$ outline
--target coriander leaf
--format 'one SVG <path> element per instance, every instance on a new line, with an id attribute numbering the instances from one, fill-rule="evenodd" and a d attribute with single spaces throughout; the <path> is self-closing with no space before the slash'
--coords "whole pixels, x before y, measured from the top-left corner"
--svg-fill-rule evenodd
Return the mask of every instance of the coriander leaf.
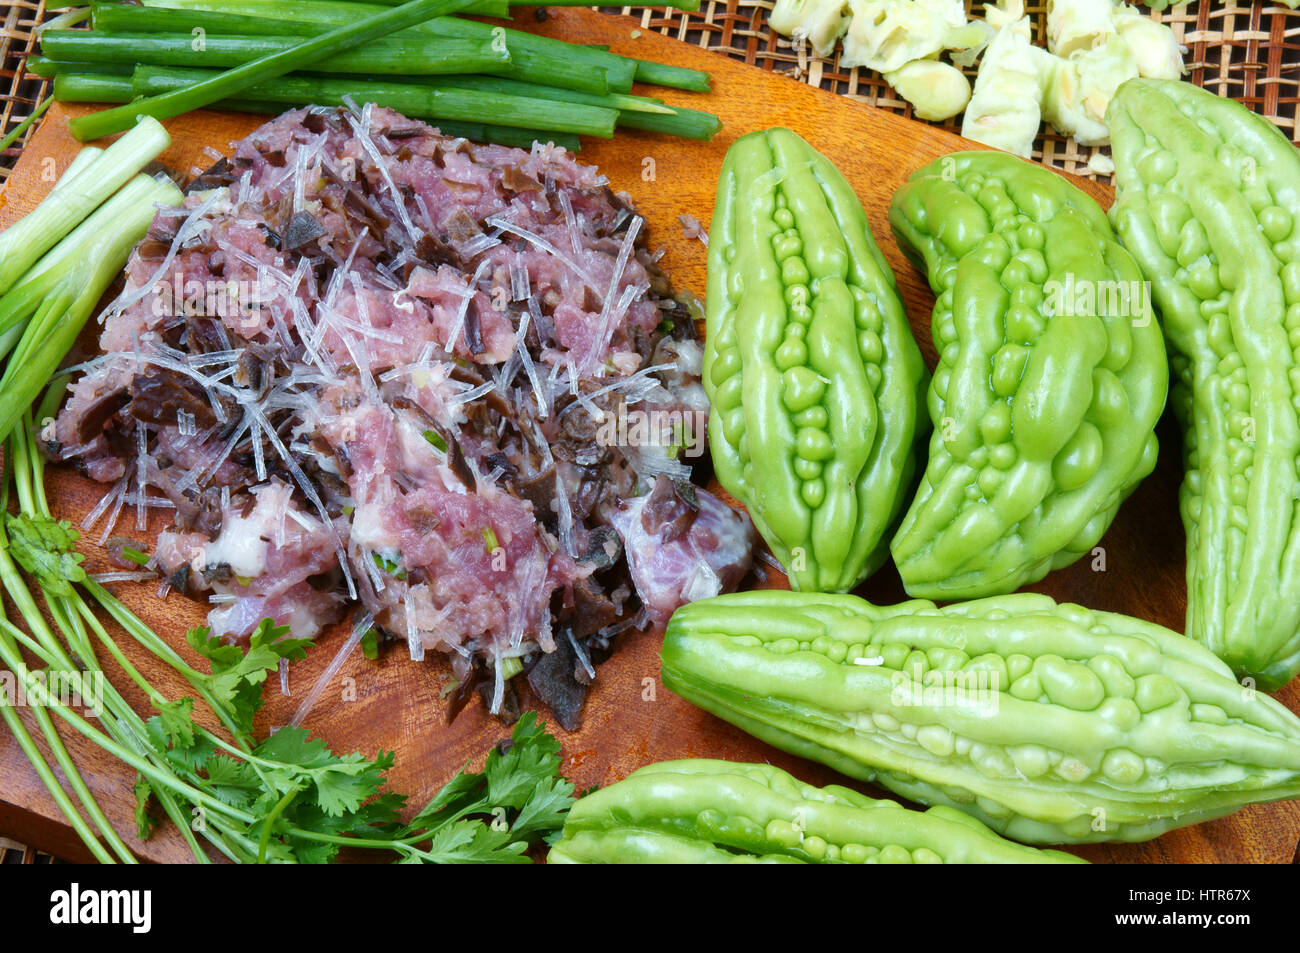
<path id="1" fill-rule="evenodd" d="M 247 651 L 241 651 L 239 646 L 226 644 L 219 638 L 211 636 L 209 628 L 201 627 L 187 632 L 186 641 L 197 652 L 211 661 L 212 673 L 204 678 L 205 686 L 215 701 L 226 706 L 228 715 L 243 736 L 251 736 L 253 719 L 263 704 L 263 686 L 269 672 L 278 669 L 282 658 L 294 661 L 304 659 L 307 649 L 313 644 L 310 640 L 285 637 L 289 628 L 275 626 L 272 620 L 264 618 L 250 638 Z"/>
<path id="2" fill-rule="evenodd" d="M 427 848 L 419 851 L 418 860 L 425 863 L 450 864 L 496 863 L 501 864 L 526 864 L 532 862 L 525 854 L 527 843 L 513 838 L 509 830 L 498 830 L 480 820 L 462 819 L 445 826 L 435 833 Z"/>
<path id="3" fill-rule="evenodd" d="M 142 775 L 138 774 L 133 789 L 135 800 L 134 818 L 136 826 L 137 837 L 142 841 L 147 840 L 159 822 L 149 813 L 149 803 L 153 793 L 152 787 Z"/>
<path id="4" fill-rule="evenodd" d="M 162 730 L 172 746 L 182 748 L 192 747 L 195 739 L 195 724 L 192 718 L 193 699 L 186 697 L 154 706 L 159 710 L 159 719 Z"/>
<path id="5" fill-rule="evenodd" d="M 215 754 L 206 761 L 203 766 L 207 776 L 207 790 L 214 796 L 226 803 L 239 808 L 246 808 L 253 803 L 262 786 L 258 775 L 250 764 L 222 754 Z"/>
<path id="6" fill-rule="evenodd" d="M 80 535 L 67 521 L 57 521 L 45 516 L 21 514 L 15 515 L 5 514 L 9 551 L 20 566 L 35 578 L 42 589 L 61 596 L 73 596 L 71 583 L 84 581 L 87 575 L 80 564 L 85 557 L 71 550 Z"/>
<path id="7" fill-rule="evenodd" d="M 288 837 L 286 845 L 293 855 L 298 864 L 324 865 L 334 862 L 340 849 L 340 844 L 311 840 L 303 838 Z"/>
<path id="8" fill-rule="evenodd" d="M 311 648 L 313 644 L 312 640 L 287 637 L 291 629 L 287 626 L 276 626 L 270 618 L 264 618 L 250 637 L 250 648 L 259 648 L 264 646 L 271 649 L 278 657 L 294 661 L 300 661 L 305 658 L 307 649 Z"/>
<path id="9" fill-rule="evenodd" d="M 195 733 L 192 745 L 184 746 L 174 744 L 164 728 L 161 716 L 152 716 L 145 724 L 147 739 L 156 750 L 162 752 L 168 762 L 185 771 L 194 772 L 200 770 L 205 761 L 216 751 L 215 746 L 209 737 Z"/>
<path id="10" fill-rule="evenodd" d="M 199 654 L 210 660 L 213 673 L 223 671 L 238 663 L 243 654 L 238 646 L 226 643 L 218 637 L 211 636 L 209 627 L 201 626 L 186 632 L 186 643 Z"/>
<path id="11" fill-rule="evenodd" d="M 313 784 L 315 801 L 326 815 L 339 816 L 355 811 L 368 799 L 377 793 L 384 780 L 383 773 L 393 764 L 394 754 L 383 752 L 372 762 L 355 753 L 342 756 L 334 755 L 322 740 L 310 738 L 306 730 L 296 726 L 286 726 L 257 748 L 258 757 L 280 762 L 298 768 L 298 777 Z"/>
<path id="12" fill-rule="evenodd" d="M 406 799 L 404 795 L 387 792 L 365 803 L 356 811 L 338 817 L 325 814 L 318 805 L 309 801 L 295 801 L 284 815 L 294 828 L 323 834 L 350 835 L 381 839 L 395 834 L 400 810 Z M 289 835 L 285 839 L 301 863 L 326 863 L 332 861 L 340 846 Z"/>
<path id="13" fill-rule="evenodd" d="M 482 775 L 462 772 L 452 778 L 416 816 L 408 826 L 408 833 L 436 826 L 446 819 L 463 813 L 475 806 L 483 808 L 487 803 L 483 796 L 486 786 Z"/>
<path id="14" fill-rule="evenodd" d="M 517 722 L 510 742 L 493 749 L 488 756 L 484 771 L 488 784 L 488 799 L 493 806 L 522 808 L 536 787 L 555 778 L 560 765 L 560 744 L 537 720 L 536 713 L 531 711 L 524 714 Z"/>
<path id="15" fill-rule="evenodd" d="M 531 840 L 540 835 L 549 834 L 562 828 L 567 814 L 574 801 L 572 783 L 562 778 L 537 785 L 511 826 L 512 835 L 522 840 Z"/>
<path id="16" fill-rule="evenodd" d="M 360 755 L 350 755 L 356 762 L 344 760 L 327 768 L 311 770 L 311 774 L 316 786 L 316 800 L 325 813 L 332 816 L 340 816 L 358 809 L 364 801 L 376 794 L 383 781 L 382 772 L 375 770 L 371 763 L 363 761 Z"/>
<path id="17" fill-rule="evenodd" d="M 362 804 L 357 810 L 341 816 L 331 816 L 324 813 L 317 804 L 310 801 L 295 801 L 286 812 L 296 827 L 321 833 L 338 834 L 355 834 L 370 836 L 396 832 L 400 811 L 406 802 L 406 796 L 392 792 L 386 792 Z"/>
<path id="18" fill-rule="evenodd" d="M 301 767 L 316 767 L 328 764 L 333 756 L 325 742 L 319 738 L 311 738 L 306 728 L 290 725 L 281 728 L 258 746 L 254 751 L 257 756 L 268 760 Z"/>
<path id="19" fill-rule="evenodd" d="M 483 773 L 460 771 L 397 836 L 408 838 L 427 832 L 427 847 L 403 859 L 407 862 L 452 863 L 476 862 L 519 863 L 528 861 L 524 854 L 529 845 L 560 829 L 573 800 L 573 785 L 559 775 L 560 744 L 537 719 L 535 712 L 526 713 L 516 724 L 511 738 L 489 751 Z"/>

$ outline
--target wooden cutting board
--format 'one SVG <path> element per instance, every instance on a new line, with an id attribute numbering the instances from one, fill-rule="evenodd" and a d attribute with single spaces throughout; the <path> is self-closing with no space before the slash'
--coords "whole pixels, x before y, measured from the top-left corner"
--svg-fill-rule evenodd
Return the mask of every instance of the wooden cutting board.
<path id="1" fill-rule="evenodd" d="M 832 159 L 856 187 L 879 243 L 897 275 L 917 340 L 934 366 L 929 320 L 933 299 L 922 276 L 905 261 L 889 234 L 887 208 L 891 195 L 914 169 L 935 157 L 971 145 L 958 137 L 637 28 L 636 22 L 577 9 L 553 9 L 542 23 L 528 9 L 517 18 L 520 28 L 573 41 L 608 44 L 617 52 L 707 70 L 713 75 L 713 95 L 657 92 L 673 104 L 697 106 L 721 114 L 725 130 L 707 145 L 622 130 L 614 141 L 584 140 L 581 160 L 598 165 L 616 188 L 628 191 L 649 222 L 651 242 L 667 249 L 663 264 L 677 287 L 704 294 L 706 254 L 701 242 L 685 239 L 677 216 L 689 214 L 708 226 L 718 168 L 731 141 L 748 131 L 782 124 L 796 130 Z M 439 693 L 450 672 L 443 662 L 413 663 L 398 649 L 372 664 L 356 653 L 343 665 L 304 724 L 338 751 L 396 750 L 391 785 L 421 804 L 466 762 L 478 760 L 509 729 L 487 713 L 477 699 L 448 727 Z M 669 693 L 659 680 L 658 635 L 631 633 L 599 671 L 578 732 L 563 733 L 564 771 L 579 788 L 611 784 L 643 764 L 686 756 L 772 762 L 815 784 L 846 783 L 836 772 L 770 748 Z M 1146 618 L 1181 631 L 1185 611 L 1184 540 L 1175 500 L 1181 472 L 1177 431 L 1165 421 L 1159 466 L 1123 508 L 1104 540 L 1104 571 L 1085 559 L 1032 587 L 1058 599 Z M 1286 862 L 1292 860 L 1300 834 L 1300 805 L 1293 802 L 1249 808 L 1228 818 L 1171 833 L 1147 844 L 1080 847 L 1076 851 L 1092 860 L 1124 862 Z M 0 831 L 67 858 L 87 857 L 10 736 L 0 734 Z M 0 227 L 8 224 L 38 203 L 78 149 L 65 124 L 82 109 L 54 106 L 26 149 L 0 198 Z M 75 735 L 67 742 L 100 804 L 143 859 L 183 863 L 191 858 L 180 837 L 164 828 L 142 844 L 132 835 L 132 774 Z M 207 148 L 223 150 L 260 124 L 257 117 L 203 111 L 166 123 L 174 142 L 161 161 L 182 172 L 211 163 Z M 140 616 L 184 653 L 183 632 L 202 623 L 206 607 L 173 595 L 159 601 L 153 584 L 122 584 L 112 587 Z M 343 629 L 335 627 L 291 674 L 289 698 L 271 684 L 259 731 L 287 721 L 341 643 Z M 55 514 L 78 522 L 106 489 L 62 468 L 50 469 L 49 485 Z M 906 597 L 891 565 L 864 584 L 861 594 L 878 603 L 893 603 Z M 140 652 L 127 652 L 170 698 L 184 694 L 184 686 Z M 82 540 L 90 572 L 108 569 L 102 552 L 89 540 Z M 1107 206 L 1112 199 L 1107 188 L 1079 179 L 1079 185 Z M 1280 698 L 1300 711 L 1300 692 L 1294 683 Z M 125 515 L 117 532 L 133 532 L 133 518 Z M 139 693 L 127 693 L 145 711 Z"/>

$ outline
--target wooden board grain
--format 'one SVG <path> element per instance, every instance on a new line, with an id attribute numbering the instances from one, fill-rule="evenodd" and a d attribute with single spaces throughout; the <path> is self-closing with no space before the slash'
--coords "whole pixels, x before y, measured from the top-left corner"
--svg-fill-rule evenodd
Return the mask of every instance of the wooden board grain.
<path id="1" fill-rule="evenodd" d="M 714 94 L 661 93 L 671 103 L 704 107 L 723 116 L 724 131 L 707 145 L 624 131 L 613 141 L 585 140 L 581 159 L 599 166 L 615 188 L 628 191 L 649 223 L 651 242 L 666 249 L 664 264 L 675 285 L 703 294 L 706 256 L 702 243 L 684 238 L 677 217 L 685 213 L 709 224 L 716 178 L 725 150 L 736 137 L 755 129 L 783 124 L 798 131 L 842 169 L 863 201 L 873 230 L 900 283 L 911 323 L 931 366 L 935 363 L 928 321 L 933 299 L 922 276 L 907 263 L 888 233 L 887 208 L 890 196 L 912 170 L 942 154 L 972 145 L 939 129 L 895 116 L 639 29 L 632 20 L 561 8 L 540 24 L 529 10 L 518 18 L 521 28 L 574 41 L 608 44 L 617 52 L 703 69 L 713 74 Z M 561 734 L 565 772 L 580 787 L 609 784 L 647 762 L 697 756 L 772 762 L 815 784 L 845 781 L 833 771 L 775 750 L 671 695 L 659 680 L 658 635 L 625 636 L 613 658 L 600 667 L 579 732 Z M 356 654 L 344 664 L 305 724 L 339 751 L 397 750 L 391 785 L 421 803 L 467 761 L 475 760 L 509 730 L 474 702 L 448 727 L 439 693 L 450 672 L 442 662 L 413 664 L 398 651 L 373 664 Z M 1159 466 L 1124 507 L 1102 542 L 1105 561 L 1083 560 L 1030 588 L 1088 606 L 1143 617 L 1181 631 L 1185 607 L 1183 537 L 1175 499 L 1181 474 L 1177 431 L 1165 420 Z M 1300 838 L 1300 806 L 1293 802 L 1249 808 L 1229 818 L 1174 832 L 1148 844 L 1084 846 L 1076 851 L 1092 860 L 1124 862 L 1288 862 Z M 12 739 L 0 735 L 0 833 L 16 834 L 64 856 L 85 857 Z M 0 227 L 36 205 L 76 151 L 65 124 L 80 109 L 54 107 L 25 151 L 0 200 Z M 179 171 L 210 164 L 204 149 L 222 150 L 260 124 L 254 117 L 204 111 L 167 123 L 174 143 L 161 160 Z M 77 738 L 68 741 L 95 794 L 124 837 L 131 843 L 132 775 Z M 118 584 L 114 589 L 137 613 L 186 653 L 181 633 L 202 621 L 205 608 L 173 595 L 159 602 L 151 585 Z M 292 672 L 289 698 L 270 685 L 260 730 L 286 722 L 341 643 L 337 628 Z M 64 468 L 51 468 L 49 482 L 57 514 L 77 521 L 104 490 Z M 190 858 L 178 835 L 165 829 L 137 849 L 148 860 L 177 863 Z M 892 567 L 886 567 L 859 590 L 871 600 L 888 604 L 906 597 Z M 174 698 L 184 687 L 144 660 L 145 673 Z M 90 571 L 105 568 L 102 551 L 84 541 Z M 1112 198 L 1104 186 L 1075 180 L 1105 205 Z M 1294 710 L 1300 710 L 1300 695 L 1294 685 L 1279 697 Z M 145 711 L 144 698 L 127 693 Z"/>

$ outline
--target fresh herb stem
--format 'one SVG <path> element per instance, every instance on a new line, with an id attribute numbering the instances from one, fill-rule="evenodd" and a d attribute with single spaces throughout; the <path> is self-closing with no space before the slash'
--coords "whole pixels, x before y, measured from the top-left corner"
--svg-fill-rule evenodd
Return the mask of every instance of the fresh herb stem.
<path id="1" fill-rule="evenodd" d="M 125 863 L 135 863 L 134 858 L 101 811 L 68 753 L 40 697 L 27 692 L 28 704 L 50 750 L 69 784 L 91 819 L 100 830 L 112 851 Z M 22 584 L 8 552 L 7 543 L 0 532 L 0 578 L 4 579 L 7 589 L 11 580 L 16 578 Z M 16 634 L 23 637 L 22 641 L 34 650 L 38 647 L 6 619 L 0 616 L 0 627 L 7 639 L 4 647 L 16 653 Z M 62 800 L 55 798 L 65 815 L 80 817 L 60 787 L 58 792 L 64 796 Z M 69 666 L 61 666 L 47 662 L 47 672 L 52 668 L 65 671 L 77 671 Z M 45 651 L 36 651 L 37 655 L 44 661 L 51 656 Z M 27 686 L 33 684 L 24 676 L 20 684 Z M 7 716 L 11 712 L 10 706 L 2 706 Z M 49 772 L 48 763 L 42 758 L 41 762 Z"/>
<path id="2" fill-rule="evenodd" d="M 93 831 L 77 811 L 17 714 L 9 706 L 0 706 L 0 715 L 16 740 L 59 809 L 87 848 L 98 862 L 105 864 L 116 863 L 115 859 L 102 845 Z"/>
<path id="3" fill-rule="evenodd" d="M 49 747 L 65 778 L 93 823 L 98 827 L 108 845 L 123 863 L 134 864 L 138 862 L 116 831 L 95 800 L 67 750 L 44 705 L 32 705 L 32 710 Z"/>
<path id="4" fill-rule="evenodd" d="M 115 74 L 129 77 L 136 64 L 82 63 L 55 59 L 42 55 L 28 57 L 26 64 L 27 71 L 39 77 L 47 79 L 54 78 L 62 74 L 79 72 L 88 73 Z"/>
<path id="5" fill-rule="evenodd" d="M 51 699 L 48 707 L 76 731 L 101 748 L 148 778 L 212 812 L 223 815 L 246 824 L 251 824 L 257 819 L 254 815 L 226 804 L 218 798 L 187 783 L 175 775 L 156 767 L 153 763 L 124 747 L 57 700 Z M 0 659 L 15 675 L 26 682 L 29 678 L 28 669 L 18 654 L 11 649 L 12 643 L 0 642 Z M 12 624 L 5 621 L 0 621 L 0 628 Z"/>
<path id="6" fill-rule="evenodd" d="M 285 793 L 267 816 L 263 824 L 261 837 L 258 845 L 257 864 L 265 863 L 267 849 L 269 845 L 270 836 L 275 823 L 292 801 L 296 798 L 302 789 L 294 787 Z"/>

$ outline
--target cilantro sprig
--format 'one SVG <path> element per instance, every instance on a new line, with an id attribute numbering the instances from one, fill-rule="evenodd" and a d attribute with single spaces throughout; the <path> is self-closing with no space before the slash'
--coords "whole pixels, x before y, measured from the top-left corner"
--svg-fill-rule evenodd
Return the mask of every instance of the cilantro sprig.
<path id="1" fill-rule="evenodd" d="M 246 652 L 213 636 L 208 627 L 200 627 L 189 631 L 186 636 L 187 644 L 211 663 L 212 673 L 203 680 L 210 694 L 220 702 L 226 703 L 239 734 L 251 734 L 253 718 L 263 705 L 262 688 L 269 673 L 278 669 L 282 658 L 291 662 L 302 660 L 313 643 L 309 640 L 289 637 L 288 626 L 276 626 L 272 620 L 264 619 L 250 637 Z"/>

